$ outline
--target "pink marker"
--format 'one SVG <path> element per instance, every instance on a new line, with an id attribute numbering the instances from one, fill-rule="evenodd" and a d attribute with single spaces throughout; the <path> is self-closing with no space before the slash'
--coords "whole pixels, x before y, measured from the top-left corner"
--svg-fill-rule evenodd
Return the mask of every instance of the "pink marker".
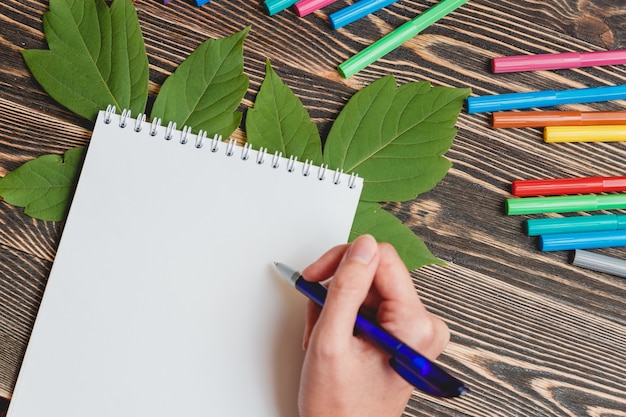
<path id="1" fill-rule="evenodd" d="M 300 0 L 295 4 L 295 8 L 297 13 L 300 18 L 307 15 L 332 3 L 337 0 Z"/>
<path id="2" fill-rule="evenodd" d="M 493 58 L 492 63 L 492 72 L 497 73 L 515 72 L 562 69 L 596 66 L 602 66 L 626 64 L 626 50 L 614 50 L 610 51 L 590 52 L 578 52 L 514 56 Z"/>

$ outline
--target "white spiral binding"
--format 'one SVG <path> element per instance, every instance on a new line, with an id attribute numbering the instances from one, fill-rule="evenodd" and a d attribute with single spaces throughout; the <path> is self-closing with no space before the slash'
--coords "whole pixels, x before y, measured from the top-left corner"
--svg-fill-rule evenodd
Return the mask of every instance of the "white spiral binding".
<path id="1" fill-rule="evenodd" d="M 225 155 L 229 157 L 233 156 L 235 152 L 236 140 L 231 138 L 225 142 L 221 135 L 216 134 L 208 140 L 206 131 L 200 130 L 193 141 L 194 146 L 199 149 L 208 143 L 209 150 L 214 153 L 218 152 L 221 144 L 225 143 Z M 182 130 L 177 130 L 176 122 L 169 122 L 162 137 L 168 141 L 173 139 L 175 132 L 180 134 L 178 142 L 184 146 L 194 137 L 190 126 L 184 126 Z M 289 159 L 283 158 L 282 152 L 276 151 L 271 157 L 270 167 L 277 170 L 281 165 L 281 161 L 286 161 L 285 167 L 287 172 L 294 172 L 299 159 L 292 155 Z M 140 113 L 134 121 L 132 128 L 134 132 L 141 133 L 146 123 L 146 114 Z M 119 117 L 118 126 L 125 129 L 132 120 L 130 110 L 124 109 Z M 162 121 L 159 117 L 151 121 L 147 132 L 151 136 L 157 136 L 161 127 Z M 255 163 L 261 165 L 269 160 L 267 148 L 261 147 L 256 153 Z M 113 120 L 113 115 L 116 115 L 116 107 L 109 105 L 105 111 L 103 119 L 105 124 L 110 124 Z M 240 159 L 246 161 L 250 158 L 253 148 L 248 142 L 241 147 Z M 332 179 L 333 184 L 338 185 L 342 183 L 342 178 L 346 176 L 343 170 L 337 169 L 333 172 Z M 307 159 L 302 165 L 301 175 L 308 176 L 312 174 L 313 162 Z M 322 164 L 317 169 L 317 177 L 321 182 L 327 178 L 328 165 Z M 348 178 L 348 188 L 356 188 L 358 174 L 352 173 Z"/>

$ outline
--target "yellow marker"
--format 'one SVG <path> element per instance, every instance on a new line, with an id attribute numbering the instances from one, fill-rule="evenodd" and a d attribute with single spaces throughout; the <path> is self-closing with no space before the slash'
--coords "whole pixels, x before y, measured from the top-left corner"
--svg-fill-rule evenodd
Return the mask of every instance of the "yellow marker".
<path id="1" fill-rule="evenodd" d="M 609 142 L 626 141 L 626 125 L 600 125 L 596 126 L 549 126 L 544 129 L 544 142 Z"/>

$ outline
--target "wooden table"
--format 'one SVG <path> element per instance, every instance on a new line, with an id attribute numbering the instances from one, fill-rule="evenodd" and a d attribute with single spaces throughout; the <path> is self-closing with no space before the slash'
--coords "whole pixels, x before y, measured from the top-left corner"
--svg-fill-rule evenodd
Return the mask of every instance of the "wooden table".
<path id="1" fill-rule="evenodd" d="M 490 127 L 490 115 L 461 113 L 458 123 L 459 132 L 448 155 L 455 165 L 441 183 L 413 201 L 384 206 L 415 231 L 448 266 L 423 268 L 413 272 L 415 285 L 431 310 L 448 321 L 453 339 L 440 361 L 471 387 L 471 394 L 459 400 L 439 400 L 415 393 L 405 412 L 411 416 L 626 416 L 626 314 L 626 283 L 622 278 L 580 269 L 569 264 L 567 252 L 541 253 L 534 239 L 523 235 L 523 217 L 504 215 L 503 206 L 513 179 L 622 175 L 626 164 L 626 151 L 622 143 L 571 144 L 543 144 L 540 129 L 495 130 Z M 612 49 L 626 49 L 626 6 L 615 0 L 494 1 L 473 0 L 365 70 L 347 80 L 340 77 L 334 68 L 360 49 L 435 3 L 430 0 L 403 0 L 339 31 L 330 30 L 326 15 L 352 2 L 340 1 L 306 18 L 299 18 L 290 10 L 269 18 L 260 1 L 215 0 L 198 9 L 191 0 L 174 0 L 165 7 L 157 1 L 138 0 L 136 4 L 149 55 L 152 98 L 168 74 L 198 45 L 207 38 L 226 37 L 248 25 L 253 26 L 244 46 L 246 72 L 252 81 L 241 110 L 251 106 L 264 74 L 264 61 L 269 57 L 275 70 L 303 101 L 324 137 L 343 105 L 357 90 L 388 73 L 396 75 L 399 84 L 426 79 L 436 86 L 471 87 L 476 95 L 548 89 L 565 89 L 626 83 L 626 66 L 494 75 L 489 68 L 490 59 L 500 55 Z M 0 3 L 0 177 L 41 154 L 57 153 L 88 142 L 92 126 L 51 100 L 30 75 L 19 52 L 23 49 L 45 48 L 41 19 L 48 2 L 41 0 L 7 0 Z M 10 398 L 21 361 L 64 223 L 36 221 L 22 214 L 22 210 L 0 201 L 0 396 Z M 564 106 L 563 109 L 604 110 L 625 108 L 625 101 Z M 624 250 L 614 249 L 601 252 L 626 257 Z M 241 130 L 234 136 L 245 137 Z"/>

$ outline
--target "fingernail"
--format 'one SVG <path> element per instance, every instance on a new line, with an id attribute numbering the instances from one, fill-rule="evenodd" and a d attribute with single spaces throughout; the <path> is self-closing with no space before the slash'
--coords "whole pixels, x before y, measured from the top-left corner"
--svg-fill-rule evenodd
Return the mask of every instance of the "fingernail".
<path id="1" fill-rule="evenodd" d="M 347 255 L 347 259 L 353 260 L 363 264 L 368 265 L 372 260 L 378 248 L 376 241 L 371 235 L 364 235 L 359 237 L 353 242 L 348 251 Z"/>

